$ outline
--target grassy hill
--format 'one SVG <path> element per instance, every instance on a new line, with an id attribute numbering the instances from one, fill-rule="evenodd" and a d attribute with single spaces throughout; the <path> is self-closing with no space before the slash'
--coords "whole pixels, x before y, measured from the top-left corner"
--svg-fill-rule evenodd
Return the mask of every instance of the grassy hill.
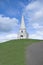
<path id="1" fill-rule="evenodd" d="M 25 56 L 24 51 L 25 53 L 25 48 L 29 45 L 35 42 L 41 42 L 38 40 L 34 40 L 28 39 L 30 40 L 26 39 L 28 40 L 25 39 L 23 40 L 12 40 L 7 42 L 1 43 L 0 44 L 0 65 L 25 65 Z"/>

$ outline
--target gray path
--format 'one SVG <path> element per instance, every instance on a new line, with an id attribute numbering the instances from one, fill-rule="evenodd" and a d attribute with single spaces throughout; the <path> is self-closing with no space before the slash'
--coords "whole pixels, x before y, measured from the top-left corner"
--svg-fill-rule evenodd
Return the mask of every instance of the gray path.
<path id="1" fill-rule="evenodd" d="M 26 65 L 43 65 L 43 42 L 41 42 L 33 44 L 28 47 L 27 47 L 26 51 L 25 55 L 26 53 Z"/>

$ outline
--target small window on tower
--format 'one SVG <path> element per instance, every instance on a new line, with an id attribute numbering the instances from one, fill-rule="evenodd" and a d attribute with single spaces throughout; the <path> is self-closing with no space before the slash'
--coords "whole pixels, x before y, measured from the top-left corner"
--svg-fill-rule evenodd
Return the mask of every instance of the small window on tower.
<path id="1" fill-rule="evenodd" d="M 22 31 L 21 31 L 22 33 L 24 32 Z"/>

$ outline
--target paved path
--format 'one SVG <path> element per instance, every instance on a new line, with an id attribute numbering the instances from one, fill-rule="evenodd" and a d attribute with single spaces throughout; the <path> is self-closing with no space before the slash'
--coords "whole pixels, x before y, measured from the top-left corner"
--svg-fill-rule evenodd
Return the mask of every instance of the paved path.
<path id="1" fill-rule="evenodd" d="M 43 42 L 41 42 L 33 44 L 26 48 L 26 65 L 43 65 Z"/>

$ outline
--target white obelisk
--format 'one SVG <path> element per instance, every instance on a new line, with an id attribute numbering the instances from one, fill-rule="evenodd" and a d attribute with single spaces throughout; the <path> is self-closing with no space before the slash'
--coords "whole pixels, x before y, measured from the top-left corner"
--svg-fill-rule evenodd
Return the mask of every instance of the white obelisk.
<path id="1" fill-rule="evenodd" d="M 18 37 L 16 38 L 21 39 L 27 39 L 28 37 L 28 33 L 27 33 L 24 21 L 24 16 L 22 16 L 21 23 L 20 29 L 18 35 Z"/>

